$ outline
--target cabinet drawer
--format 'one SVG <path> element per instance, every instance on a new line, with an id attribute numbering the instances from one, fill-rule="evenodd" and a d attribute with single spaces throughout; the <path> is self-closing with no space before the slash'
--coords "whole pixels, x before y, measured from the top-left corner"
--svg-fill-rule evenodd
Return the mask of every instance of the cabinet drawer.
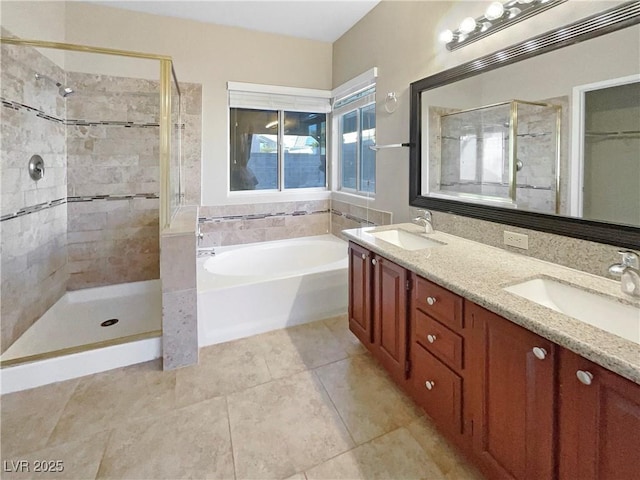
<path id="1" fill-rule="evenodd" d="M 453 293 L 422 278 L 416 276 L 415 301 L 415 306 L 424 312 L 443 323 L 456 328 L 463 328 L 462 305 L 462 298 Z"/>
<path id="2" fill-rule="evenodd" d="M 442 361 L 454 369 L 461 369 L 463 360 L 463 338 L 440 323 L 419 310 L 415 311 L 414 339 L 418 342 Z"/>
<path id="3" fill-rule="evenodd" d="M 417 402 L 436 423 L 442 428 L 453 433 L 462 433 L 461 400 L 462 379 L 431 354 L 418 344 L 412 344 L 413 350 L 412 356 L 413 360 L 413 391 Z"/>

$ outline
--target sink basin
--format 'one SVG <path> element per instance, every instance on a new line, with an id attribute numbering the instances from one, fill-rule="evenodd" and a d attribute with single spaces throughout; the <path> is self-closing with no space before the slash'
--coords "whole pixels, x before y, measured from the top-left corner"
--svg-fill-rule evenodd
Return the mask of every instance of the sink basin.
<path id="1" fill-rule="evenodd" d="M 613 298 L 594 293 L 547 278 L 529 280 L 503 289 L 507 291 L 601 329 L 640 344 L 640 308 L 620 303 Z"/>
<path id="2" fill-rule="evenodd" d="M 406 250 L 416 250 L 442 246 L 444 245 L 443 243 L 410 233 L 404 230 L 395 229 L 369 233 L 377 238 Z"/>

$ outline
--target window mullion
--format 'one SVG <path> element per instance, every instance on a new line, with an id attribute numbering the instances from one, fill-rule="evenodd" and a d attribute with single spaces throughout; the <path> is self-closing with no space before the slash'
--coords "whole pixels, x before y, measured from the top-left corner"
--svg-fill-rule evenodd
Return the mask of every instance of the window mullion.
<path id="1" fill-rule="evenodd" d="M 279 109 L 278 114 L 278 143 L 277 150 L 278 186 L 278 190 L 283 192 L 285 183 L 284 182 L 284 111 Z"/>
<path id="2" fill-rule="evenodd" d="M 361 109 L 358 107 L 356 117 L 356 130 L 357 134 L 356 149 L 356 191 L 360 192 L 362 190 L 361 181 L 361 152 L 362 142 L 361 119 Z"/>

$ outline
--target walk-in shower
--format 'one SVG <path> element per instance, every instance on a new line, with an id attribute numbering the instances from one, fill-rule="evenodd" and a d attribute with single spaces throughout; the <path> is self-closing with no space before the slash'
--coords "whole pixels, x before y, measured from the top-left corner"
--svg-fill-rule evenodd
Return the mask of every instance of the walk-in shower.
<path id="1" fill-rule="evenodd" d="M 1 228 L 1 341 L 2 392 L 8 392 L 161 356 L 162 310 L 159 264 L 159 230 L 168 224 L 172 207 L 180 197 L 180 187 L 170 170 L 179 172 L 180 154 L 180 91 L 169 57 L 5 37 L 0 40 L 2 64 L 0 88 L 2 131 L 0 170 L 2 179 Z"/>

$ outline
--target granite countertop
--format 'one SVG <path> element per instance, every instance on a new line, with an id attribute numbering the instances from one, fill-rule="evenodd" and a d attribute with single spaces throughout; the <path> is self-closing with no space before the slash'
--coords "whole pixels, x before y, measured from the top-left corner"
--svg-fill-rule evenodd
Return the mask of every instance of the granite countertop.
<path id="1" fill-rule="evenodd" d="M 477 304 L 626 378 L 640 384 L 640 345 L 508 292 L 502 288 L 534 278 L 549 277 L 589 290 L 614 297 L 620 302 L 640 307 L 640 301 L 621 293 L 619 282 L 493 247 L 437 231 L 427 237 L 446 244 L 438 247 L 412 251 L 406 250 L 372 236 L 370 232 L 397 229 L 419 234 L 424 231 L 422 227 L 409 223 L 402 224 L 344 230 L 343 234 L 350 240 L 373 251 Z"/>

